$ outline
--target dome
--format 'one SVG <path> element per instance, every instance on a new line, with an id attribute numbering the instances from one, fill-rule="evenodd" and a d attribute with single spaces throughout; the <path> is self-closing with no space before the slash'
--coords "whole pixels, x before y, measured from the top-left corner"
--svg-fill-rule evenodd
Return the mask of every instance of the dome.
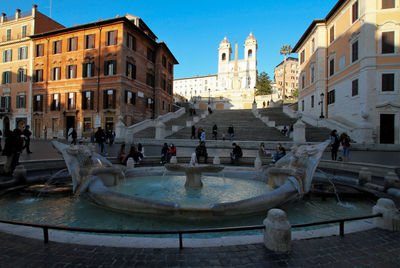
<path id="1" fill-rule="evenodd" d="M 222 41 L 221 41 L 220 45 L 226 44 L 230 45 L 230 43 L 226 37 L 226 35 Z"/>
<path id="2" fill-rule="evenodd" d="M 249 35 L 246 39 L 246 43 L 248 41 L 256 41 L 256 40 L 253 34 L 252 33 L 251 31 Z"/>

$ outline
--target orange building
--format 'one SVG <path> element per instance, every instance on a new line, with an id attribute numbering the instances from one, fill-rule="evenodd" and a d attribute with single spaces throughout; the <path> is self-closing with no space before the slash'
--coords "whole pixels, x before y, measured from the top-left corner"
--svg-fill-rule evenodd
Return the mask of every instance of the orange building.
<path id="1" fill-rule="evenodd" d="M 79 136 L 84 137 L 90 136 L 93 128 L 100 127 L 114 129 L 119 119 L 128 126 L 148 118 L 153 118 L 172 110 L 173 96 L 173 64 L 179 64 L 164 42 L 157 42 L 157 37 L 141 19 L 134 16 L 128 15 L 123 17 L 118 17 L 34 35 L 32 36 L 34 57 L 33 66 L 33 83 L 32 120 L 34 137 L 65 137 L 70 127 L 75 127 Z"/>
<path id="2" fill-rule="evenodd" d="M 0 51 L 1 55 L 0 68 L 1 79 L 0 90 L 1 101 L 0 110 L 0 128 L 3 132 L 9 129 L 13 129 L 20 123 L 27 124 L 31 124 L 32 82 L 31 78 L 32 74 L 33 54 L 33 43 L 29 36 L 36 34 L 65 27 L 39 12 L 35 4 L 30 11 L 22 12 L 18 8 L 14 15 L 8 16 L 2 12 L 0 24 Z"/>

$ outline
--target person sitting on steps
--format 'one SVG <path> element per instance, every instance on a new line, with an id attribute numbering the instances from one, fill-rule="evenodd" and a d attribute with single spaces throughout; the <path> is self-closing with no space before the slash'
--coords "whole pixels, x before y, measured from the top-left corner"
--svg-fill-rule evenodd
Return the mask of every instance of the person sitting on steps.
<path id="1" fill-rule="evenodd" d="M 240 157 L 244 156 L 243 155 L 241 147 L 239 146 L 235 143 L 232 144 L 233 148 L 232 152 L 230 154 L 231 159 L 231 163 L 234 164 L 238 165 Z"/>
<path id="2" fill-rule="evenodd" d="M 200 163 L 200 157 L 204 157 L 204 163 L 207 164 L 208 157 L 207 150 L 206 145 L 205 147 L 205 142 L 201 142 L 200 145 L 197 146 L 195 151 L 196 153 L 197 162 Z"/>

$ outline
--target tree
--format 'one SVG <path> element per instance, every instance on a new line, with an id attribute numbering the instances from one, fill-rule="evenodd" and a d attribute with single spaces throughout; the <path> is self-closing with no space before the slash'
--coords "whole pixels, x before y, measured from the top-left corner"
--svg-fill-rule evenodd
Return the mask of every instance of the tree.
<path id="1" fill-rule="evenodd" d="M 256 89 L 255 95 L 267 95 L 272 94 L 272 90 L 271 81 L 269 75 L 265 72 L 261 72 L 263 73 L 258 74 L 256 84 L 256 86 L 255 86 L 257 90 Z"/>
<path id="2" fill-rule="evenodd" d="M 291 46 L 286 44 L 287 45 L 283 45 L 280 50 L 280 55 L 284 55 L 283 74 L 283 87 L 282 94 L 283 102 L 286 98 L 286 87 L 285 83 L 286 67 L 286 57 L 291 54 L 292 48 Z"/>
<path id="3" fill-rule="evenodd" d="M 293 92 L 293 96 L 297 98 L 298 96 L 298 88 L 295 88 Z"/>

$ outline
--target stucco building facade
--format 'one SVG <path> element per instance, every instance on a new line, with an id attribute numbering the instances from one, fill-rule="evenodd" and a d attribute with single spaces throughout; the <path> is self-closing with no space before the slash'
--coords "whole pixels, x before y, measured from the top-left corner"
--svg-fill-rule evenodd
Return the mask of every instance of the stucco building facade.
<path id="1" fill-rule="evenodd" d="M 333 8 L 324 19 L 314 20 L 295 46 L 293 51 L 299 53 L 300 72 L 299 77 L 299 111 L 303 113 L 303 118 L 311 123 L 323 125 L 343 131 L 348 131 L 353 139 L 359 142 L 373 142 L 387 144 L 400 143 L 400 54 L 399 46 L 400 40 L 400 0 L 339 0 Z"/>

